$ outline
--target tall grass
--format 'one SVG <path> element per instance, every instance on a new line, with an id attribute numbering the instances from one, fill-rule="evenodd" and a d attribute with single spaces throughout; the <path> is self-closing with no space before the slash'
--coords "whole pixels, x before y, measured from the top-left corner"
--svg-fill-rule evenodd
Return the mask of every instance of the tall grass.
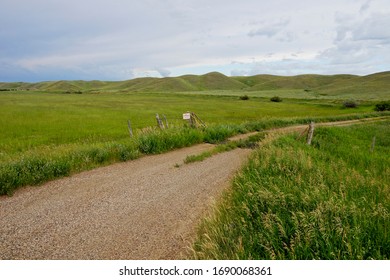
<path id="1" fill-rule="evenodd" d="M 11 161 L 0 163 L 0 195 L 6 194 L 10 195 L 19 187 L 29 185 L 36 185 L 57 178 L 68 176 L 73 173 L 91 169 L 96 167 L 115 162 L 135 159 L 139 157 L 140 153 L 137 147 L 132 142 L 122 143 L 109 142 L 104 144 L 84 146 L 77 146 L 70 150 L 55 152 L 57 151 L 37 154 L 28 154 L 24 155 L 20 158 Z"/>
<path id="2" fill-rule="evenodd" d="M 138 147 L 141 153 L 146 154 L 156 154 L 165 152 L 171 150 L 184 147 L 193 145 L 204 141 L 204 135 L 201 130 L 199 130 L 183 127 L 185 128 L 175 128 L 166 130 L 154 129 L 144 129 L 142 133 L 139 134 L 136 140 Z"/>
<path id="3" fill-rule="evenodd" d="M 390 152 L 390 122 L 378 123 L 342 128 L 321 128 L 316 130 L 313 145 L 309 146 L 297 139 L 296 135 L 284 136 L 260 148 L 239 176 L 235 179 L 232 189 L 227 192 L 213 215 L 204 220 L 193 248 L 192 257 L 198 259 L 390 259 L 390 160 L 388 156 Z M 377 136 L 374 152 L 369 151 L 373 136 Z"/>

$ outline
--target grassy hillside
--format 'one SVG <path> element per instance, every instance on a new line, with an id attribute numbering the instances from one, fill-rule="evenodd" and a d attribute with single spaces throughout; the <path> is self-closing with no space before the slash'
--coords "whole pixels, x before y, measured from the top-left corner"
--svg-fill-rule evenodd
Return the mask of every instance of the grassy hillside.
<path id="1" fill-rule="evenodd" d="M 247 77 L 229 77 L 217 72 L 214 72 L 203 75 L 186 75 L 178 77 L 156 78 L 139 78 L 125 81 L 115 82 L 93 81 L 64 81 L 33 83 L 0 83 L 0 90 L 11 90 L 15 89 L 22 90 L 68 92 L 190 92 L 223 95 L 237 95 L 247 94 L 251 96 L 266 97 L 276 95 L 280 95 L 284 98 L 341 99 L 353 98 L 363 100 L 381 100 L 390 99 L 390 72 L 383 72 L 365 76 L 343 75 L 309 75 L 287 76 L 259 75 Z"/>
<path id="2" fill-rule="evenodd" d="M 197 259 L 304 259 L 390 259 L 390 160 L 388 156 L 390 152 L 390 125 L 389 121 L 375 124 L 358 125 L 347 127 L 316 129 L 312 146 L 306 145 L 303 140 L 298 140 L 297 135 L 284 136 L 260 148 L 234 182 L 232 188 L 217 207 L 213 215 L 205 220 L 199 232 L 199 236 L 193 247 L 193 257 Z M 376 139 L 375 149 L 371 151 L 371 143 L 375 135 Z"/>

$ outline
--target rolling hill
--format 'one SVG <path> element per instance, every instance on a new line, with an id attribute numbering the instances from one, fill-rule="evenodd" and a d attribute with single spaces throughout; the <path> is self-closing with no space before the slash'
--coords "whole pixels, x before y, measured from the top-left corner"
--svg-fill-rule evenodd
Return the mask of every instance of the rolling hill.
<path id="1" fill-rule="evenodd" d="M 186 75 L 177 77 L 155 78 L 147 77 L 115 82 L 101 81 L 61 81 L 30 83 L 0 83 L 0 90 L 30 90 L 34 91 L 73 92 L 192 92 L 215 91 L 233 91 L 239 94 L 251 93 L 261 96 L 262 92 L 289 90 L 311 92 L 318 96 L 323 96 L 336 97 L 340 95 L 353 97 L 362 95 L 375 97 L 378 93 L 381 99 L 390 99 L 390 71 L 365 76 L 347 75 L 318 75 L 310 74 L 306 75 L 290 76 L 260 75 L 251 76 L 229 77 L 217 72 L 213 72 L 203 75 Z"/>

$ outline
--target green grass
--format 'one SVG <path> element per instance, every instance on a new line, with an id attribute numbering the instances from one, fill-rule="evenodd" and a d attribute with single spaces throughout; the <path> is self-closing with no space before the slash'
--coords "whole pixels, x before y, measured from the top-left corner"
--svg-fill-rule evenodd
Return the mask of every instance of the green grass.
<path id="1" fill-rule="evenodd" d="M 256 134 L 251 136 L 246 139 L 234 141 L 227 141 L 226 143 L 222 143 L 216 146 L 210 151 L 206 151 L 196 155 L 190 155 L 185 158 L 184 163 L 188 164 L 194 162 L 203 161 L 208 158 L 214 155 L 221 153 L 230 151 L 239 148 L 250 148 L 252 149 L 258 146 L 258 142 L 265 137 L 265 133 L 258 133 Z"/>
<path id="2" fill-rule="evenodd" d="M 305 123 L 312 119 L 319 120 L 340 119 L 389 114 L 387 113 L 370 113 L 375 108 L 371 105 L 349 110 L 342 109 L 339 105 L 286 102 L 278 104 L 255 98 L 243 102 L 234 97 L 202 95 L 193 96 L 177 94 L 138 93 L 126 94 L 72 94 L 25 92 L 0 92 L 0 194 L 11 193 L 20 186 L 38 184 L 53 179 L 114 162 L 136 158 L 142 155 L 159 153 L 201 142 L 218 143 L 235 134 L 298 123 Z M 186 128 L 181 115 L 187 111 L 196 112 L 208 126 L 204 129 L 197 130 Z M 143 128 L 156 126 L 155 113 L 167 115 L 170 129 L 164 131 Z M 135 136 L 130 140 L 126 120 L 131 120 Z"/>
<path id="3" fill-rule="evenodd" d="M 194 96 L 175 94 L 83 94 L 79 95 L 20 92 L 0 92 L 0 125 L 1 129 L 0 144 L 0 162 L 28 151 L 43 149 L 47 147 L 51 148 L 71 144 L 83 144 L 100 143 L 128 139 L 127 120 L 131 120 L 134 130 L 156 125 L 155 114 L 165 114 L 171 124 L 182 125 L 182 113 L 189 111 L 196 112 L 208 125 L 230 123 L 239 124 L 243 122 L 265 120 L 273 118 L 324 117 L 369 112 L 373 110 L 373 105 L 365 106 L 351 110 L 345 110 L 338 104 L 329 105 L 304 103 L 286 102 L 276 104 L 260 99 L 241 101 L 233 97 L 207 96 L 198 95 Z"/>
<path id="4" fill-rule="evenodd" d="M 235 180 L 232 188 L 226 193 L 213 214 L 203 222 L 193 248 L 193 258 L 200 259 L 361 259 L 390 259 L 390 158 L 390 122 L 334 128 L 316 128 L 312 146 L 308 146 L 294 135 L 284 136 L 259 149 L 249 163 Z M 376 139 L 375 150 L 371 152 L 371 145 L 374 135 Z"/>

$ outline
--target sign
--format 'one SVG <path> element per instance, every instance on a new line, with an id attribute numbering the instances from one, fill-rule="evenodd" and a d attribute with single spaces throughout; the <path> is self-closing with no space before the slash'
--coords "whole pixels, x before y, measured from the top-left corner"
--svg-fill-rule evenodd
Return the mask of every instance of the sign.
<path id="1" fill-rule="evenodd" d="M 184 113 L 183 116 L 183 120 L 190 120 L 191 118 L 191 113 Z"/>

